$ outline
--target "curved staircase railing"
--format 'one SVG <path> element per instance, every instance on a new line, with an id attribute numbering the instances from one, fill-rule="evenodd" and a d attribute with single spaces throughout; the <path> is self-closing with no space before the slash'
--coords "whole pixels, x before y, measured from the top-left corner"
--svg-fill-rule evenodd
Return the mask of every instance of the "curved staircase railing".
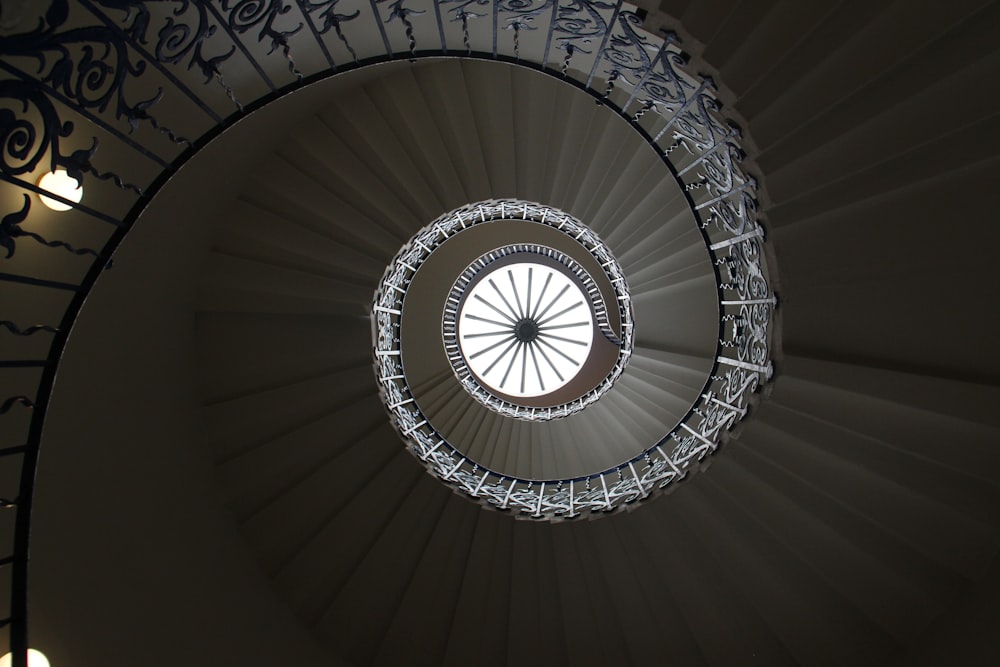
<path id="1" fill-rule="evenodd" d="M 15 514 L 13 534 L 4 536 L 0 564 L 11 578 L 10 611 L 0 622 L 8 633 L 14 664 L 24 667 L 27 644 L 27 577 L 32 492 L 46 412 L 63 347 L 81 306 L 100 274 L 111 267 L 113 254 L 152 197 L 185 162 L 235 122 L 281 96 L 340 73 L 390 61 L 456 57 L 496 60 L 534 69 L 574 85 L 624 118 L 670 165 L 697 218 L 716 269 L 721 318 L 715 370 L 692 413 L 698 418 L 663 439 L 670 451 L 657 463 L 647 454 L 585 482 L 605 490 L 593 502 L 599 511 L 609 483 L 619 485 L 623 471 L 647 490 L 636 464 L 682 473 L 678 461 L 698 460 L 715 450 L 723 433 L 746 415 L 754 390 L 771 380 L 770 342 L 775 298 L 762 254 L 765 231 L 757 214 L 757 180 L 745 170 L 740 128 L 723 116 L 713 79 L 687 71 L 687 58 L 675 33 L 654 36 L 642 31 L 643 12 L 621 2 L 594 0 L 185 0 L 54 0 L 5 3 L 0 22 L 0 253 L 0 367 L 4 389 L 0 399 L 0 465 L 19 480 L 17 488 L 0 488 L 0 508 Z M 63 169 L 86 190 L 81 202 L 38 186 L 41 174 Z M 70 208 L 54 215 L 35 197 L 42 193 Z"/>

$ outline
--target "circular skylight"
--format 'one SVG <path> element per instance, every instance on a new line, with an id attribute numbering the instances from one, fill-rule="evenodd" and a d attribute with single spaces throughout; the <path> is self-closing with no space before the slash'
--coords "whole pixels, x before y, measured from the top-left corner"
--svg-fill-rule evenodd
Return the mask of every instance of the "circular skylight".
<path id="1" fill-rule="evenodd" d="M 465 296 L 457 316 L 458 344 L 468 368 L 484 386 L 496 392 L 515 397 L 536 397 L 550 393 L 566 385 L 579 373 L 590 352 L 594 337 L 594 322 L 588 297 L 578 280 L 564 272 L 540 262 L 522 261 L 485 270 Z"/>
<path id="2" fill-rule="evenodd" d="M 461 384 L 480 404 L 507 416 L 535 421 L 562 418 L 585 409 L 608 391 L 623 369 L 630 348 L 631 319 L 625 282 L 613 283 L 609 276 L 601 276 L 620 291 L 616 318 L 629 339 L 624 342 L 611 326 L 605 295 L 585 268 L 567 253 L 545 245 L 530 243 L 501 246 L 481 255 L 461 273 L 447 296 L 442 321 L 443 341 L 448 361 Z M 606 271 L 615 264 L 613 258 L 607 259 Z"/>

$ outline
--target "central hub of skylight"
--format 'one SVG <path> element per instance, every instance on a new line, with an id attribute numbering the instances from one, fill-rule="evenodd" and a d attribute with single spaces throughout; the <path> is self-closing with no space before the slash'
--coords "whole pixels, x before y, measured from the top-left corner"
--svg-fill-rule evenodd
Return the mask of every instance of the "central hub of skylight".
<path id="1" fill-rule="evenodd" d="M 467 367 L 486 388 L 513 397 L 537 397 L 550 393 L 566 385 L 576 377 L 590 353 L 595 331 L 594 320 L 589 297 L 579 280 L 565 269 L 533 261 L 521 261 L 516 263 L 487 267 L 474 277 L 472 286 L 465 294 L 456 319 L 458 345 Z M 531 253 L 522 253 L 527 259 Z"/>
<path id="2" fill-rule="evenodd" d="M 514 328 L 514 334 L 518 341 L 524 343 L 533 343 L 538 337 L 540 327 L 538 323 L 531 319 L 526 318 L 517 322 Z"/>

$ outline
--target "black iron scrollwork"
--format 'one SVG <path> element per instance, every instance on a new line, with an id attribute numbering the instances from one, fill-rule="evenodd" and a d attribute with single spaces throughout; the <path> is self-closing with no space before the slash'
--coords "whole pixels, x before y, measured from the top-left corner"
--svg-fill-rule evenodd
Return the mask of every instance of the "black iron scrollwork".
<path id="1" fill-rule="evenodd" d="M 571 60 L 576 53 L 593 53 L 593 48 L 587 48 L 596 40 L 600 40 L 608 33 L 608 23 L 601 10 L 614 10 L 615 4 L 598 0 L 570 0 L 568 4 L 559 5 L 552 28 L 552 35 L 558 35 L 556 48 L 565 52 L 560 70 L 564 78 L 568 74 Z"/>
<path id="2" fill-rule="evenodd" d="M 31 336 L 40 331 L 51 333 L 58 333 L 59 329 L 48 325 L 37 324 L 22 328 L 15 322 L 8 320 L 0 320 L 0 327 L 6 328 L 11 334 L 24 337 Z"/>
<path id="3" fill-rule="evenodd" d="M 700 90 L 693 97 L 693 104 L 686 105 L 685 109 L 677 115 L 677 120 L 675 126 L 675 137 L 679 134 L 682 139 L 693 144 L 699 151 L 709 150 L 718 144 L 720 139 L 729 135 L 729 126 L 718 118 L 719 104 L 712 93 Z"/>
<path id="4" fill-rule="evenodd" d="M 126 11 L 125 23 L 129 26 L 125 31 L 127 36 L 142 44 L 148 44 L 147 33 L 150 23 L 151 15 L 145 4 L 145 0 L 95 0 L 96 3 L 108 9 Z"/>
<path id="5" fill-rule="evenodd" d="M 595 38 L 601 37 L 608 31 L 608 23 L 600 11 L 614 9 L 615 4 L 598 0 L 570 0 L 568 4 L 559 5 L 554 32 L 570 36 L 559 38 L 565 41 L 574 40 L 581 40 L 586 43 Z"/>
<path id="6" fill-rule="evenodd" d="M 496 0 L 498 14 L 515 14 L 506 20 L 503 29 L 513 31 L 513 42 L 515 58 L 520 59 L 520 36 L 522 30 L 537 30 L 533 23 L 540 15 L 550 8 L 555 0 Z"/>
<path id="7" fill-rule="evenodd" d="M 143 118 L 149 118 L 148 110 L 156 98 L 131 106 L 125 101 L 124 82 L 129 75 L 137 76 L 143 72 L 143 63 L 133 65 L 121 40 L 111 31 L 99 26 L 56 32 L 67 17 L 66 0 L 55 0 L 45 17 L 33 31 L 0 39 L 0 58 L 19 56 L 33 58 L 39 64 L 39 77 L 34 80 L 7 80 L 0 82 L 0 99 L 14 100 L 15 104 L 0 109 L 0 139 L 3 147 L 0 156 L 0 169 L 11 176 L 29 173 L 48 155 L 50 171 L 62 167 L 81 185 L 83 173 L 91 173 L 103 180 L 111 179 L 120 187 L 142 194 L 140 187 L 126 183 L 113 172 L 100 172 L 89 160 L 97 150 L 98 140 L 94 136 L 91 149 L 82 149 L 65 156 L 59 149 L 60 139 L 70 137 L 74 123 L 61 120 L 47 90 L 52 90 L 79 105 L 80 110 L 94 108 L 103 113 L 114 99 L 116 118 L 127 118 L 131 129 Z M 75 60 L 69 45 L 78 46 L 79 59 Z M 57 56 L 50 68 L 48 55 L 54 51 Z"/>
<path id="8" fill-rule="evenodd" d="M 344 23 L 357 19 L 360 15 L 360 9 L 348 14 L 337 13 L 336 6 L 342 0 L 322 0 L 318 2 L 311 0 L 296 0 L 302 10 L 307 16 L 319 11 L 319 17 L 322 21 L 322 26 L 319 30 L 320 35 L 328 33 L 332 29 L 351 55 L 355 63 L 359 61 L 357 54 L 348 41 L 342 29 Z"/>
<path id="9" fill-rule="evenodd" d="M 46 246 L 56 248 L 63 248 L 74 255 L 86 255 L 99 256 L 97 252 L 88 248 L 77 248 L 67 243 L 60 241 L 50 241 L 38 234 L 21 229 L 20 225 L 27 217 L 30 210 L 30 197 L 25 193 L 21 210 L 7 214 L 0 222 L 0 247 L 6 250 L 6 260 L 14 255 L 16 248 L 15 239 L 21 237 L 30 238 Z"/>
<path id="10" fill-rule="evenodd" d="M 240 35 L 258 26 L 261 27 L 257 37 L 258 41 L 270 40 L 268 55 L 280 48 L 288 63 L 289 71 L 299 79 L 303 77 L 292 56 L 288 38 L 299 32 L 303 27 L 302 23 L 289 30 L 280 30 L 273 27 L 276 18 L 288 13 L 292 7 L 279 0 L 223 0 L 222 5 L 223 9 L 230 12 L 228 18 L 229 27 Z"/>
<path id="11" fill-rule="evenodd" d="M 98 140 L 93 136 L 91 148 L 77 150 L 65 156 L 60 150 L 60 139 L 69 137 L 73 131 L 73 123 L 69 121 L 62 122 L 54 105 L 42 87 L 32 82 L 7 80 L 0 82 L 0 100 L 5 99 L 13 100 L 19 103 L 20 113 L 10 108 L 0 107 L 0 140 L 2 147 L 0 154 L 0 171 L 15 176 L 33 171 L 45 156 L 49 155 L 49 165 L 51 172 L 61 167 L 82 186 L 84 173 L 90 173 L 102 180 L 113 180 L 118 187 L 129 189 L 141 195 L 143 191 L 139 187 L 125 182 L 113 172 L 101 172 L 93 164 L 91 159 L 98 147 Z M 30 111 L 32 117 L 39 118 L 37 122 L 28 120 Z"/>
<path id="12" fill-rule="evenodd" d="M 649 54 L 652 47 L 647 38 L 636 30 L 642 26 L 642 19 L 633 12 L 624 11 L 619 14 L 616 28 L 621 29 L 612 34 L 603 55 L 616 69 L 642 73 L 648 70 L 652 60 Z"/>
<path id="13" fill-rule="evenodd" d="M 205 3 L 188 0 L 171 0 L 175 6 L 158 32 L 153 55 L 160 64 L 178 65 L 187 60 L 187 69 L 197 69 L 205 78 L 206 83 L 213 79 L 224 89 L 228 98 L 242 111 L 243 107 L 221 74 L 220 65 L 229 59 L 237 50 L 234 44 L 229 50 L 211 57 L 205 55 L 204 48 L 206 41 L 216 33 L 218 28 L 209 18 Z M 124 10 L 128 13 L 125 19 L 125 31 L 128 36 L 142 44 L 149 44 L 148 32 L 151 28 L 150 13 L 146 6 L 151 0 L 94 0 L 99 4 L 110 9 Z"/>
<path id="14" fill-rule="evenodd" d="M 217 26 L 211 24 L 204 6 L 200 3 L 193 3 L 188 0 L 175 0 L 176 6 L 158 32 L 154 54 L 159 63 L 177 65 L 189 56 L 188 69 L 198 68 L 208 82 L 218 71 L 218 65 L 227 60 L 235 52 L 235 46 L 227 52 L 216 57 L 206 58 L 202 50 L 205 40 L 216 32 Z M 128 12 L 125 21 L 125 30 L 130 37 L 143 44 L 149 44 L 147 32 L 150 28 L 150 11 L 145 7 L 149 0 L 95 0 L 99 4 L 110 9 L 120 9 Z M 194 8 L 194 21 L 177 20 L 193 18 L 188 12 L 189 6 Z"/>
<path id="15" fill-rule="evenodd" d="M 37 82 L 49 85 L 52 90 L 70 100 L 81 110 L 94 110 L 103 113 L 113 104 L 115 119 L 127 121 L 130 133 L 135 130 L 140 121 L 147 121 L 179 142 L 173 132 L 161 126 L 150 113 L 150 108 L 162 99 L 162 90 L 152 98 L 132 104 L 126 100 L 125 84 L 128 79 L 140 76 L 145 70 L 145 61 L 131 61 L 125 40 L 120 34 L 106 26 L 95 25 L 58 31 L 68 19 L 68 6 L 66 0 L 55 0 L 44 18 L 33 31 L 0 38 L 0 57 L 8 59 L 20 56 L 31 58 L 38 62 Z M 148 20 L 148 15 L 139 12 L 134 20 L 139 25 Z M 126 3 L 103 0 L 108 4 L 122 5 Z"/>
<path id="16" fill-rule="evenodd" d="M 688 96 L 689 92 L 695 90 L 696 86 L 689 78 L 681 73 L 688 60 L 686 55 L 678 51 L 663 49 L 658 55 L 650 67 L 648 75 L 642 85 L 642 92 L 649 100 L 659 104 L 666 110 L 673 111 L 683 105 Z M 676 41 L 676 36 L 669 32 L 665 37 L 670 42 Z"/>
<path id="17" fill-rule="evenodd" d="M 29 409 L 34 407 L 34 403 L 28 396 L 22 395 L 8 397 L 0 405 L 0 415 L 6 414 L 16 404 L 18 404 Z"/>
<path id="18" fill-rule="evenodd" d="M 404 6 L 405 0 L 394 0 L 389 6 L 389 17 L 385 22 L 388 24 L 397 19 L 403 24 L 408 44 L 411 62 L 415 62 L 416 41 L 412 22 L 409 17 L 426 13 L 426 10 L 415 10 Z M 388 0 L 376 0 L 378 4 Z"/>
<path id="19" fill-rule="evenodd" d="M 11 258 L 15 251 L 15 243 L 14 239 L 22 234 L 19 226 L 27 217 L 30 208 L 30 204 L 28 195 L 24 195 L 24 202 L 22 208 L 18 211 L 7 214 L 0 222 L 0 246 L 6 250 L 6 258 Z"/>
<path id="20" fill-rule="evenodd" d="M 554 0 L 496 0 L 498 11 L 503 14 L 516 14 L 522 17 L 532 17 L 537 16 L 551 7 Z"/>
<path id="21" fill-rule="evenodd" d="M 491 0 L 440 0 L 440 5 L 451 4 L 456 5 L 447 11 L 454 14 L 456 18 L 464 14 L 471 17 L 481 18 L 487 14 L 474 12 L 467 8 L 476 6 L 485 7 L 490 5 Z"/>
<path id="22" fill-rule="evenodd" d="M 572 57 L 577 52 L 590 54 L 594 48 L 588 48 L 594 41 L 603 38 L 608 31 L 608 22 L 600 10 L 613 10 L 616 4 L 597 0 L 570 0 L 569 3 L 558 7 L 555 21 L 552 27 L 553 34 L 557 36 L 557 48 L 563 50 L 565 54 L 561 69 L 564 77 L 568 71 Z"/>
<path id="23" fill-rule="evenodd" d="M 757 201 L 754 196 L 757 186 L 756 179 L 743 171 L 741 164 L 745 155 L 736 142 L 740 135 L 739 126 L 723 120 L 718 116 L 719 104 L 712 95 L 700 92 L 695 98 L 695 103 L 677 116 L 674 137 L 683 142 L 692 144 L 701 155 L 696 164 L 699 168 L 699 180 L 703 183 L 710 197 L 709 201 L 696 205 L 698 209 L 709 208 L 705 224 L 714 224 L 735 235 L 743 234 L 756 218 Z"/>
<path id="24" fill-rule="evenodd" d="M 456 4 L 456 6 L 447 10 L 454 15 L 451 21 L 460 23 L 463 35 L 463 44 L 468 55 L 472 52 L 469 34 L 469 28 L 468 24 L 469 20 L 486 16 L 484 14 L 466 9 L 471 6 L 486 6 L 490 4 L 490 0 L 440 0 L 440 4 Z"/>
<path id="25" fill-rule="evenodd" d="M 600 57 L 608 61 L 611 67 L 605 71 L 609 74 L 603 99 L 608 100 L 613 92 L 617 81 L 621 78 L 625 83 L 633 85 L 641 79 L 650 69 L 652 61 L 648 52 L 652 47 L 647 39 L 636 30 L 642 25 L 642 19 L 633 12 L 623 11 L 618 15 L 616 29 L 611 34 L 606 47 L 602 52 Z M 632 76 L 634 80 L 630 80 L 628 75 Z"/>
<path id="26" fill-rule="evenodd" d="M 656 107 L 655 103 L 647 99 L 642 105 L 638 111 L 634 114 L 632 118 L 633 122 L 637 122 L 648 112 L 655 109 Z"/>
<path id="27" fill-rule="evenodd" d="M 65 159 L 59 151 L 59 142 L 72 134 L 74 125 L 71 121 L 62 122 L 52 101 L 37 84 L 11 80 L 0 81 L 0 100 L 11 100 L 15 102 L 14 108 L 0 107 L 0 170 L 14 176 L 34 171 L 44 157 L 49 156 L 49 168 L 54 171 L 57 167 L 65 166 Z"/>
<path id="28" fill-rule="evenodd" d="M 520 60 L 520 34 L 522 30 L 537 30 L 537 28 L 531 25 L 533 17 L 530 16 L 526 17 L 514 17 L 507 20 L 503 29 L 509 31 L 513 31 L 513 47 L 514 55 L 516 60 Z"/>
<path id="29" fill-rule="evenodd" d="M 168 127 L 161 125 L 157 119 L 148 113 L 148 109 L 158 103 L 162 98 L 164 93 L 162 88 L 159 88 L 157 93 L 154 97 L 147 100 L 136 103 L 133 108 L 133 115 L 129 117 L 130 133 L 136 129 L 140 121 L 144 120 L 150 122 L 151 126 L 162 134 L 166 134 L 174 143 L 192 145 L 190 140 L 182 136 L 178 135 Z"/>
<path id="30" fill-rule="evenodd" d="M 561 67 L 561 75 L 565 78 L 568 74 L 570 62 L 575 51 L 575 46 L 571 43 L 562 43 L 559 47 L 564 49 L 565 55 Z"/>
<path id="31" fill-rule="evenodd" d="M 98 170 L 90 160 L 96 152 L 99 145 L 98 139 L 93 136 L 91 148 L 75 150 L 64 162 L 68 174 L 77 180 L 78 184 L 82 184 L 82 173 L 89 173 L 101 180 L 112 180 L 117 187 L 130 190 L 141 196 L 143 192 L 142 188 L 134 184 L 125 181 L 114 172 Z"/>

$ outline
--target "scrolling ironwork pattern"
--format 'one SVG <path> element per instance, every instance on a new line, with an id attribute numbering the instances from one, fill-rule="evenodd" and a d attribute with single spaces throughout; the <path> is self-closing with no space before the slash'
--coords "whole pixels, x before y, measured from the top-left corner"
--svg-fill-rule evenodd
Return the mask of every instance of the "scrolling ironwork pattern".
<path id="1" fill-rule="evenodd" d="M 304 24 L 300 22 L 290 29 L 282 30 L 274 27 L 275 19 L 291 11 L 292 7 L 278 0 L 223 0 L 222 8 L 229 12 L 228 23 L 230 29 L 241 35 L 259 27 L 258 41 L 269 40 L 269 55 L 279 48 L 288 62 L 288 70 L 301 80 L 303 76 L 299 70 L 291 53 L 289 38 L 301 30 Z"/>
<path id="2" fill-rule="evenodd" d="M 603 380 L 592 389 L 573 401 L 550 408 L 525 407 L 499 398 L 482 385 L 466 367 L 455 338 L 455 312 L 446 310 L 444 318 L 444 340 L 449 359 L 460 383 L 480 403 L 503 416 L 528 421 L 542 421 L 566 417 L 582 410 L 600 399 L 618 380 L 628 363 L 634 343 L 633 308 L 624 272 L 607 247 L 594 232 L 571 216 L 557 209 L 534 203 L 515 200 L 497 200 L 469 205 L 442 216 L 419 232 L 400 251 L 396 259 L 388 268 L 375 298 L 374 312 L 379 319 L 375 338 L 378 350 L 398 349 L 398 331 L 403 297 L 412 273 L 409 268 L 418 269 L 436 247 L 461 230 L 495 220 L 527 220 L 550 226 L 573 238 L 600 263 L 615 294 L 622 335 L 616 335 L 610 324 L 605 303 L 591 277 L 573 261 L 554 252 L 551 256 L 564 265 L 578 278 L 589 296 L 597 327 L 608 340 L 619 347 L 617 359 Z M 463 273 L 450 296 L 457 303 L 464 288 L 476 273 L 491 260 L 484 256 Z M 492 252 L 500 256 L 515 251 L 513 247 Z M 389 355 L 397 358 L 402 369 L 402 354 Z M 380 347 L 383 343 L 396 347 Z"/>
<path id="3" fill-rule="evenodd" d="M 297 0 L 298 4 L 305 16 L 320 36 L 325 34 L 332 30 L 351 55 L 354 63 L 358 63 L 358 55 L 348 41 L 343 29 L 344 24 L 358 18 L 361 14 L 361 10 L 357 9 L 349 13 L 341 13 L 337 12 L 337 5 L 344 0 Z M 319 24 L 312 17 L 313 13 L 317 14 L 316 18 L 320 20 Z"/>
<path id="4" fill-rule="evenodd" d="M 32 73 L 31 83 L 38 88 L 67 99 L 75 109 L 104 113 L 112 105 L 114 119 L 126 119 L 131 133 L 139 122 L 150 118 L 149 110 L 158 100 L 158 96 L 133 104 L 126 101 L 125 82 L 143 75 L 146 63 L 131 59 L 123 37 L 107 26 L 97 25 L 60 30 L 68 21 L 69 8 L 67 0 L 55 0 L 34 31 L 0 38 L 0 57 L 7 61 L 6 68 L 16 74 L 25 74 L 11 64 L 15 58 L 29 59 L 37 64 L 37 70 Z"/>
<path id="5" fill-rule="evenodd" d="M 727 244 L 726 268 L 730 282 L 722 287 L 723 324 L 729 323 L 720 340 L 719 350 L 735 350 L 735 355 L 720 354 L 706 388 L 684 419 L 656 444 L 615 468 L 578 479 L 530 480 L 497 473 L 466 457 L 439 433 L 420 410 L 406 382 L 400 338 L 403 299 L 412 276 L 437 246 L 466 227 L 496 219 L 529 219 L 557 227 L 580 241 L 607 269 L 621 307 L 623 361 L 616 368 L 619 375 L 630 354 L 633 330 L 626 280 L 604 244 L 586 228 L 567 215 L 550 207 L 513 200 L 501 200 L 468 205 L 432 222 L 403 246 L 387 269 L 375 294 L 372 322 L 376 375 L 384 402 L 396 428 L 409 449 L 439 480 L 487 505 L 537 519 L 559 520 L 584 514 L 614 512 L 635 501 L 643 499 L 684 477 L 689 469 L 717 449 L 725 433 L 747 416 L 753 393 L 772 375 L 767 336 L 771 310 L 776 303 L 761 269 L 760 238 L 755 236 Z M 495 398 L 470 375 L 460 380 L 468 391 L 481 402 L 493 401 L 492 410 L 509 417 L 530 420 L 568 417 L 596 401 L 614 382 L 607 380 L 577 401 L 553 409 L 523 408 Z M 731 292 L 735 299 L 724 298 Z"/>
<path id="6" fill-rule="evenodd" d="M 427 435 L 420 424 L 400 415 L 400 430 L 411 436 L 418 454 L 442 478 L 487 503 L 533 517 L 559 518 L 614 510 L 682 477 L 687 469 L 716 448 L 725 432 L 745 416 L 755 392 L 772 378 L 771 345 L 777 299 L 769 283 L 763 227 L 758 216 L 757 181 L 744 167 L 743 137 L 722 111 L 713 79 L 693 71 L 676 35 L 648 35 L 635 8 L 616 0 L 391 0 L 225 0 L 45 0 L 24 4 L 25 20 L 7 24 L 0 36 L 0 182 L 19 193 L 5 200 L 2 256 L 14 253 L 16 239 L 29 238 L 64 250 L 65 261 L 94 263 L 79 282 L 65 282 L 54 275 L 17 275 L 0 271 L 0 285 L 18 284 L 78 295 L 69 307 L 40 315 L 62 333 L 72 324 L 77 309 L 128 228 L 148 201 L 145 191 L 174 172 L 201 145 L 257 105 L 333 74 L 385 61 L 450 55 L 513 62 L 566 80 L 622 116 L 671 164 L 693 209 L 718 273 L 721 325 L 716 372 L 684 423 L 655 447 L 611 471 L 584 479 L 541 482 L 498 478 L 462 459 Z M 105 245 L 78 257 L 74 248 L 38 233 L 33 221 L 41 206 L 23 212 L 21 193 L 34 197 L 41 170 L 64 169 L 80 183 L 87 176 L 114 181 L 121 196 L 112 213 L 82 203 L 73 207 L 83 226 L 113 226 L 122 232 L 99 237 Z M 64 334 L 56 333 L 38 394 L 15 402 L 34 407 L 26 444 L 3 455 L 24 455 L 25 467 L 34 466 L 48 392 L 64 345 Z M 17 667 L 25 640 L 26 592 L 17 584 L 8 624 Z M 28 521 L 19 519 L 12 571 L 16 583 L 26 570 Z M 139 136 L 146 125 L 187 150 L 162 157 Z M 133 185 L 120 176 L 135 174 L 130 155 L 141 155 L 161 171 Z M 118 142 L 107 165 L 94 163 L 99 141 Z M 5 324 L 6 355 L 18 357 L 17 338 Z M 214 107 L 218 85 L 231 103 L 223 114 Z M 309 40 L 326 58 L 309 59 Z M 406 44 L 385 38 L 402 29 Z M 3 312 L 5 323 L 20 320 L 18 312 Z M 378 313 L 377 322 L 393 324 L 390 314 Z M 379 336 L 396 336 L 388 325 Z M 3 497 L 19 493 L 0 488 Z M 378 359 L 388 370 L 391 359 Z"/>

